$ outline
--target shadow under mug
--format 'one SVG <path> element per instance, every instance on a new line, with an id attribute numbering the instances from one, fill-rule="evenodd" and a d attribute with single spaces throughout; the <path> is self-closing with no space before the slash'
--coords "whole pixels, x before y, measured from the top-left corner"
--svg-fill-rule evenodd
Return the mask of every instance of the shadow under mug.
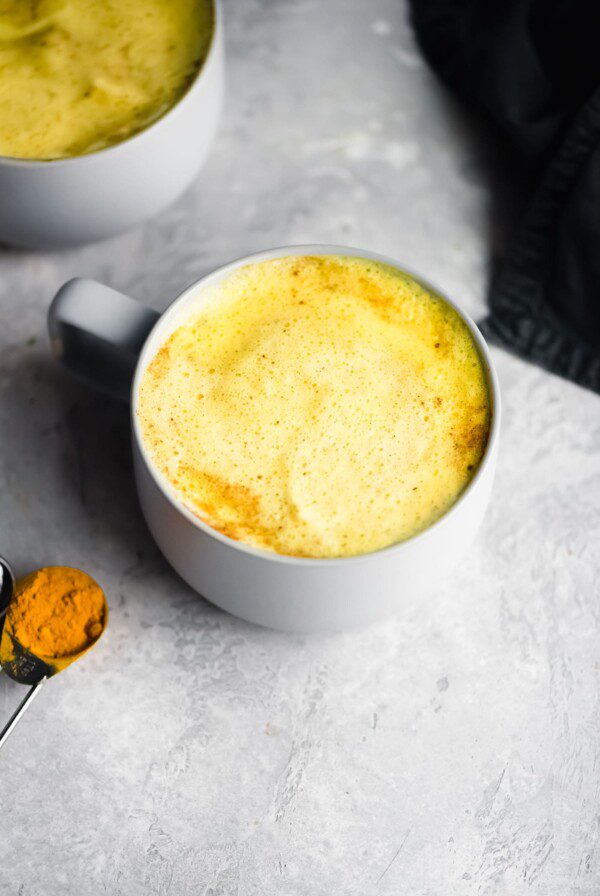
<path id="1" fill-rule="evenodd" d="M 11 246 L 37 248 L 58 248 L 100 240 L 125 230 L 151 217 L 175 201 L 196 177 L 210 149 L 219 122 L 224 80 L 223 26 L 220 0 L 214 0 L 214 29 L 207 57 L 187 91 L 164 115 L 138 133 L 118 143 L 88 154 L 53 160 L 35 160 L 0 157 L 0 242 Z"/>
<path id="2" fill-rule="evenodd" d="M 412 538 L 377 551 L 347 558 L 315 559 L 284 556 L 236 541 L 213 529 L 182 504 L 172 486 L 154 465 L 143 443 L 136 413 L 138 389 L 144 370 L 162 344 L 202 301 L 202 287 L 216 284 L 239 266 L 284 256 L 337 255 L 360 257 L 386 263 L 411 275 L 427 289 L 442 296 L 438 290 L 391 259 L 365 251 L 334 246 L 312 245 L 271 249 L 233 262 L 202 278 L 176 298 L 162 315 L 97 282 L 81 279 L 71 280 L 60 289 L 50 306 L 48 324 L 54 355 L 76 376 L 98 390 L 130 402 L 135 477 L 142 510 L 153 537 L 170 564 L 199 594 L 232 614 L 261 625 L 291 631 L 325 631 L 365 625 L 420 600 L 468 552 L 489 501 L 497 457 L 500 420 L 500 399 L 498 382 L 487 345 L 474 323 L 451 300 L 444 298 L 464 320 L 471 333 L 486 372 L 492 409 L 491 427 L 485 452 L 476 474 L 452 507 L 433 525 Z"/>

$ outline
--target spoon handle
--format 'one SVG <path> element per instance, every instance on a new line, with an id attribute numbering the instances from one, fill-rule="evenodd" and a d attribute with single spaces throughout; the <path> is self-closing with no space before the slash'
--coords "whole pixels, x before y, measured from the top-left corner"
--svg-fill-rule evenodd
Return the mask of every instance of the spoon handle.
<path id="1" fill-rule="evenodd" d="M 17 724 L 41 689 L 47 679 L 44 677 L 30 689 L 6 725 L 0 733 L 0 748 L 4 745 L 10 734 Z"/>

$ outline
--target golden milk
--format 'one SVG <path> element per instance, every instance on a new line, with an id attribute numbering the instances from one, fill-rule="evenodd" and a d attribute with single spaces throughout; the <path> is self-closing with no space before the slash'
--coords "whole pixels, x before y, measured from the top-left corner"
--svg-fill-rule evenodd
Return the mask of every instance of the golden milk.
<path id="1" fill-rule="evenodd" d="M 211 0 L 0 0 L 0 155 L 24 159 L 48 160 L 80 155 L 98 150 L 126 139 L 158 119 L 183 95 L 205 58 L 213 31 L 213 8 Z"/>
<path id="2" fill-rule="evenodd" d="M 236 270 L 216 286 L 201 288 L 196 309 L 163 344 L 145 370 L 138 395 L 137 412 L 144 443 L 152 459 L 182 503 L 212 527 L 235 539 L 283 554 L 308 557 L 338 557 L 361 554 L 402 541 L 428 527 L 451 507 L 473 476 L 485 449 L 490 421 L 490 405 L 484 369 L 467 325 L 446 302 L 392 267 L 357 257 L 288 257 L 251 264 Z"/>

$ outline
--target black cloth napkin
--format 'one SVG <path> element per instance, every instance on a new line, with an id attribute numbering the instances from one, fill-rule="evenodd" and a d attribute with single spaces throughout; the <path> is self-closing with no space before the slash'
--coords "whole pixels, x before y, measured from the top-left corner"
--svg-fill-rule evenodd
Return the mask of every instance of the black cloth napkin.
<path id="1" fill-rule="evenodd" d="M 442 79 L 499 128 L 508 141 L 528 197 L 525 212 L 515 232 L 515 237 L 492 280 L 488 316 L 481 324 L 486 336 L 516 353 L 600 393 L 600 0 L 410 0 L 413 24 L 423 53 Z"/>

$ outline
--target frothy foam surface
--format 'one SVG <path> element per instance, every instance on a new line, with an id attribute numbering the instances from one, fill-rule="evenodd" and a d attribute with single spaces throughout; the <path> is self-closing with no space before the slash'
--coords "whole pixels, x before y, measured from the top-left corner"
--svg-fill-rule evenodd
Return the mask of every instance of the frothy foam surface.
<path id="1" fill-rule="evenodd" d="M 485 373 L 468 328 L 448 304 L 393 267 L 358 258 L 303 256 L 282 258 L 250 264 L 233 272 L 216 286 L 200 289 L 196 310 L 162 345 L 144 372 L 138 396 L 137 412 L 145 447 L 180 500 L 204 521 L 229 537 L 284 554 L 309 557 L 349 556 L 372 551 L 406 539 L 432 524 L 453 504 L 473 476 L 485 447 L 491 418 Z"/>

